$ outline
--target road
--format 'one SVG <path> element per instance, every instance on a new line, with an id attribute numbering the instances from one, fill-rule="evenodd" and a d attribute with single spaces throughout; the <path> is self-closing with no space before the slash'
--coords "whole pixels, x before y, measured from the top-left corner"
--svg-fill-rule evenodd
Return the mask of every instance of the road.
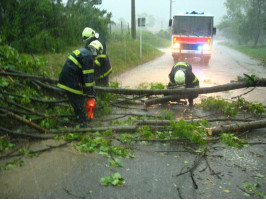
<path id="1" fill-rule="evenodd" d="M 234 149 L 218 143 L 208 145 L 209 151 L 207 157 L 200 162 L 194 172 L 194 185 L 190 172 L 180 176 L 176 175 L 192 167 L 198 155 L 188 152 L 187 145 L 171 142 L 165 143 L 153 143 L 147 146 L 140 143 L 132 144 L 134 159 L 121 159 L 124 166 L 111 168 L 107 167 L 108 159 L 97 153 L 80 153 L 70 144 L 64 147 L 45 152 L 36 157 L 23 159 L 25 163 L 22 167 L 16 167 L 9 170 L 0 171 L 0 198 L 27 198 L 34 199 L 59 198 L 63 199 L 72 198 L 91 198 L 95 199 L 102 198 L 117 198 L 121 199 L 138 198 L 165 198 L 169 199 L 182 198 L 209 198 L 228 199 L 261 198 L 254 191 L 266 192 L 265 150 L 264 145 L 251 145 L 247 148 L 239 149 Z M 265 69 L 259 67 L 257 62 L 241 54 L 216 43 L 214 53 L 209 65 L 204 67 L 193 63 L 193 70 L 198 77 L 202 86 L 209 86 L 227 83 L 238 75 L 245 73 L 265 76 Z M 159 58 L 129 71 L 113 79 L 118 81 L 124 86 L 129 86 L 133 88 L 143 82 L 158 82 L 168 84 L 168 75 L 174 63 L 168 50 L 164 50 L 165 54 Z M 200 117 L 207 115 L 201 111 L 196 109 L 191 111 L 187 106 L 173 105 L 146 108 L 142 104 L 127 112 L 138 110 L 139 114 L 153 114 L 162 115 L 164 109 L 174 111 L 176 119 L 182 117 L 187 118 L 193 115 Z M 115 172 L 119 172 L 126 182 L 123 186 L 117 187 L 110 186 L 106 187 L 100 184 L 100 177 L 109 176 Z M 61 141 L 51 140 L 43 140 L 24 144 L 27 148 L 36 150 L 58 145 Z M 266 143 L 265 133 L 266 128 L 253 131 L 249 133 L 244 133 L 249 142 L 260 143 Z M 265 89 L 257 88 L 246 97 L 254 101 L 262 101 L 266 106 L 265 97 Z M 261 185 L 248 193 L 244 193 L 243 188 L 243 182 L 257 183 Z M 245 90 L 240 91 L 219 93 L 213 95 L 223 95 L 228 98 L 238 93 L 242 94 Z M 1 166 L 7 161 L 1 158 L 0 164 Z"/>
<path id="2" fill-rule="evenodd" d="M 261 66 L 257 61 L 239 52 L 225 46 L 218 44 L 222 42 L 216 40 L 214 44 L 214 50 L 212 58 L 210 61 L 208 66 L 204 66 L 197 62 L 192 63 L 194 73 L 200 81 L 200 87 L 206 87 L 223 84 L 230 83 L 231 80 L 236 80 L 236 76 L 243 76 L 244 72 L 249 75 L 255 74 L 257 77 L 266 77 L 266 67 Z M 144 82 L 153 83 L 158 82 L 167 85 L 169 80 L 168 76 L 174 63 L 173 58 L 172 60 L 170 49 L 162 49 L 160 50 L 166 53 L 162 56 L 154 60 L 139 66 L 111 79 L 115 81 L 119 82 L 122 87 L 136 88 L 140 84 Z M 246 100 L 259 103 L 263 103 L 266 107 L 266 88 L 257 88 L 245 96 L 244 96 Z M 215 96 L 222 96 L 223 98 L 230 99 L 230 98 L 244 93 L 248 91 L 247 89 L 240 89 L 240 90 L 228 92 L 222 92 L 210 95 Z M 209 94 L 206 96 L 210 96 Z"/>

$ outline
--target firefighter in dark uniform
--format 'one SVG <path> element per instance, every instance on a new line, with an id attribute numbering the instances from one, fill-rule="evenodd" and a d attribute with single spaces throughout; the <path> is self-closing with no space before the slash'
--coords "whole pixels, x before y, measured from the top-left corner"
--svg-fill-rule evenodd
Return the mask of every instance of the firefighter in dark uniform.
<path id="1" fill-rule="evenodd" d="M 112 72 L 112 69 L 109 58 L 106 52 L 106 46 L 103 40 L 99 39 L 99 34 L 94 31 L 93 29 L 87 27 L 83 30 L 82 35 L 82 37 L 83 41 L 86 45 L 90 43 L 95 40 L 99 40 L 102 43 L 103 47 L 103 53 L 100 55 L 96 56 L 94 61 L 95 63 L 94 76 L 96 85 L 103 86 L 108 86 L 109 80 L 109 76 Z"/>
<path id="2" fill-rule="evenodd" d="M 73 51 L 68 57 L 65 63 L 59 78 L 59 83 L 56 85 L 60 88 L 67 91 L 68 98 L 71 105 L 74 108 L 76 120 L 74 121 L 86 124 L 88 120 L 87 115 L 86 117 L 85 111 L 84 98 L 95 98 L 95 92 L 93 86 L 95 85 L 94 78 L 94 58 L 102 53 L 103 47 L 101 43 L 97 39 L 88 45 L 84 48 Z"/>
<path id="3" fill-rule="evenodd" d="M 180 87 L 184 86 L 186 88 L 195 88 L 199 87 L 199 82 L 197 78 L 192 71 L 192 67 L 189 63 L 183 62 L 177 62 L 173 67 L 169 75 L 169 83 L 167 87 L 169 89 L 176 87 Z M 193 99 L 198 97 L 197 93 L 196 95 L 190 95 L 188 99 L 189 105 L 189 106 L 193 106 Z"/>

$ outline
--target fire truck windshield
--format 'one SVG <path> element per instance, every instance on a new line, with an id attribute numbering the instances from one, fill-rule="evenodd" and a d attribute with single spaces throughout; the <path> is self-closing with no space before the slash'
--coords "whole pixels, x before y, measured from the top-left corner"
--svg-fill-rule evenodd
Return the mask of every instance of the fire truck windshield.
<path id="1" fill-rule="evenodd" d="M 201 16 L 174 16 L 173 28 L 172 30 L 174 35 L 182 35 L 191 36 L 189 35 L 198 36 L 211 36 L 212 33 L 213 17 Z"/>

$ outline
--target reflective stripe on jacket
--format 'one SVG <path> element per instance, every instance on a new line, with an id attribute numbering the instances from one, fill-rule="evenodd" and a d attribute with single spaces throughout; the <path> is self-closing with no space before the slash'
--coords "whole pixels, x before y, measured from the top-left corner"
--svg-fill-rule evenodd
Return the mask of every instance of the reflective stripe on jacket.
<path id="1" fill-rule="evenodd" d="M 83 91 L 86 94 L 93 95 L 94 94 L 93 89 L 94 84 L 95 86 L 94 77 L 94 58 L 90 49 L 86 48 L 82 48 L 74 51 L 68 56 L 68 58 L 65 63 L 59 78 L 59 82 L 57 86 L 72 93 L 83 95 Z"/>
<path id="2" fill-rule="evenodd" d="M 192 66 L 184 62 L 180 62 L 176 64 L 175 64 L 172 69 L 169 75 L 169 83 L 172 85 L 177 85 L 179 84 L 175 83 L 174 76 L 175 78 L 175 73 L 179 70 L 180 70 L 184 71 L 185 75 L 185 86 L 186 88 L 190 88 L 199 87 L 199 82 L 197 78 L 192 71 Z"/>
<path id="3" fill-rule="evenodd" d="M 94 76 L 96 80 L 101 79 L 111 74 L 112 73 L 112 69 L 109 59 L 108 55 L 104 54 L 97 56 L 94 61 L 95 65 L 95 71 Z"/>

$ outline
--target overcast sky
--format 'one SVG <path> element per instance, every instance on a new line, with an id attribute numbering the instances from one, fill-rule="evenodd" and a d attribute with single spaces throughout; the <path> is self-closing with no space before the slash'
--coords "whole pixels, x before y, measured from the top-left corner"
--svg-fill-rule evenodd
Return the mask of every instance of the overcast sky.
<path id="1" fill-rule="evenodd" d="M 203 12 L 214 15 L 214 23 L 215 25 L 221 21 L 222 16 L 226 14 L 226 10 L 224 4 L 225 0 L 172 0 L 172 14 L 182 13 L 194 11 Z M 136 18 L 141 17 L 140 14 L 146 13 L 155 17 L 159 24 L 165 28 L 168 26 L 168 21 L 170 17 L 170 0 L 135 0 L 136 12 Z M 112 21 L 118 22 L 120 18 L 125 19 L 131 25 L 131 0 L 102 0 L 102 5 L 96 7 L 104 9 L 113 14 Z"/>

